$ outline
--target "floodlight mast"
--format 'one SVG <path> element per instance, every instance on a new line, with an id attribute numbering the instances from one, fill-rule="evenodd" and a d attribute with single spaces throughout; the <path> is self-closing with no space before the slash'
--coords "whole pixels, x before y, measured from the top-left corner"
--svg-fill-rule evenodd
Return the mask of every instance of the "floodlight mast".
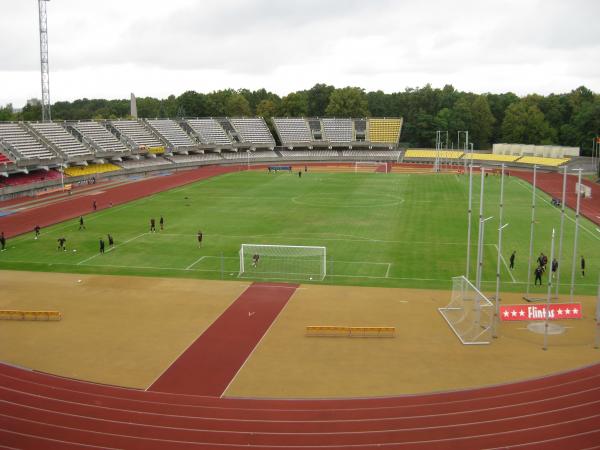
<path id="1" fill-rule="evenodd" d="M 49 67 L 48 44 L 48 34 L 47 17 L 46 2 L 51 0 L 38 0 L 39 12 L 39 27 L 40 49 L 40 59 L 41 79 L 42 97 L 41 101 L 42 115 L 42 122 L 51 121 L 50 91 L 49 82 Z"/>

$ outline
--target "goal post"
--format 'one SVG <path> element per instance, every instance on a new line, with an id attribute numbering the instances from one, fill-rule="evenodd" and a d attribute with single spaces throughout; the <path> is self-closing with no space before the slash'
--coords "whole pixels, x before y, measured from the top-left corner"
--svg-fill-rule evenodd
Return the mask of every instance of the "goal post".
<path id="1" fill-rule="evenodd" d="M 492 336 L 492 328 L 494 317 L 494 305 L 464 276 L 452 278 L 453 284 L 450 303 L 446 307 L 437 308 L 453 331 L 462 343 L 466 345 L 490 344 Z"/>
<path id="2" fill-rule="evenodd" d="M 387 162 L 367 161 L 356 161 L 354 164 L 354 172 L 357 173 L 362 172 L 388 173 L 388 166 Z"/>
<path id="3" fill-rule="evenodd" d="M 327 256 L 326 247 L 318 246 L 267 245 L 263 244 L 242 244 L 239 253 L 240 262 L 239 277 L 300 280 L 323 280 L 326 275 L 326 260 Z"/>

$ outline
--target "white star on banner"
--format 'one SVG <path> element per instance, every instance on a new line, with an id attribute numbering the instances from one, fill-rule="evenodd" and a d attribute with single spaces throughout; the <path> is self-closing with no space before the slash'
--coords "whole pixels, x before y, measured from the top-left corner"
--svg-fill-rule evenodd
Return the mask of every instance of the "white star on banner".
<path id="1" fill-rule="evenodd" d="M 578 309 L 576 308 L 575 307 L 572 311 L 573 314 L 576 315 L 578 314 Z"/>
<path id="2" fill-rule="evenodd" d="M 563 314 L 563 310 L 559 308 L 557 311 L 558 315 L 562 315 Z"/>
<path id="3" fill-rule="evenodd" d="M 572 312 L 571 311 L 568 307 L 565 311 L 566 315 L 568 315 Z"/>
<path id="4" fill-rule="evenodd" d="M 509 317 L 509 313 L 506 309 L 503 313 L 504 317 Z"/>
<path id="5" fill-rule="evenodd" d="M 511 313 L 512 316 L 515 317 L 517 316 L 517 313 L 514 309 Z"/>
<path id="6" fill-rule="evenodd" d="M 524 317 L 525 315 L 525 313 L 522 309 L 519 313 L 519 316 Z"/>

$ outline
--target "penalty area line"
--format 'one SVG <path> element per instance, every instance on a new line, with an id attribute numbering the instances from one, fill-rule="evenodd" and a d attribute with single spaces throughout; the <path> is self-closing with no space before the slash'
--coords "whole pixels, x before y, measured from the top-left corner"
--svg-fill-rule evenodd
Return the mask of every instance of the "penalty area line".
<path id="1" fill-rule="evenodd" d="M 185 270 L 189 270 L 195 265 L 200 262 L 207 257 L 205 256 L 203 256 L 199 258 L 191 264 L 185 268 Z"/>
<path id="2" fill-rule="evenodd" d="M 130 242 L 148 234 L 150 234 L 146 232 L 134 237 L 127 240 L 120 244 L 118 244 L 108 250 L 107 253 L 113 250 Z M 77 265 L 81 265 L 103 254 L 101 253 L 97 253 L 77 263 Z"/>

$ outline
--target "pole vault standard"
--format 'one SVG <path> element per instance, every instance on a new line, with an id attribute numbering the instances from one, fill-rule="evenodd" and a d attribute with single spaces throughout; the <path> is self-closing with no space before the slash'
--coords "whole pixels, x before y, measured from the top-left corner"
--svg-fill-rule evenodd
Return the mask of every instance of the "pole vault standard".
<path id="1" fill-rule="evenodd" d="M 499 310 L 500 276 L 501 265 L 502 245 L 502 234 L 503 230 L 508 224 L 503 224 L 503 202 L 504 180 L 505 165 L 501 164 L 501 183 L 500 192 L 499 215 L 498 242 L 497 250 L 498 250 L 497 258 L 496 277 L 496 291 L 494 303 L 495 303 L 494 317 L 492 335 L 495 339 L 497 336 L 498 318 Z"/>
<path id="2" fill-rule="evenodd" d="M 482 260 L 483 225 L 484 199 L 484 189 L 485 169 L 482 165 L 480 168 L 481 173 L 480 192 L 479 218 L 478 239 L 478 252 L 477 256 L 476 279 L 476 285 L 477 289 L 481 289 L 481 282 Z"/>
<path id="3" fill-rule="evenodd" d="M 579 224 L 580 206 L 581 188 L 580 190 L 582 174 L 583 169 L 579 168 L 574 170 L 579 172 L 578 173 L 577 195 L 576 206 L 575 223 L 574 242 L 572 264 L 571 278 L 570 297 L 571 302 L 573 301 L 575 280 L 576 262 L 577 257 L 578 243 L 578 232 Z"/>
<path id="4" fill-rule="evenodd" d="M 534 165 L 533 170 L 532 197 L 532 207 L 530 233 L 530 241 L 528 261 L 527 278 L 527 283 L 525 300 L 530 301 L 532 300 L 529 297 L 530 289 L 530 285 L 532 262 L 534 239 L 535 217 L 536 184 L 537 166 L 538 165 Z"/>
<path id="5" fill-rule="evenodd" d="M 468 225 L 467 248 L 466 267 L 465 278 L 469 281 L 470 269 L 470 260 L 471 238 L 471 232 L 472 210 L 472 186 L 473 168 L 472 159 L 469 165 L 469 179 L 468 202 Z"/>
<path id="6" fill-rule="evenodd" d="M 543 350 L 547 350 L 547 340 L 549 324 L 549 315 L 552 292 L 552 273 L 551 269 L 548 273 L 548 286 L 546 304 L 546 310 L 544 330 L 544 339 Z M 554 257 L 555 237 L 555 232 L 554 227 L 552 230 L 551 247 L 550 261 L 553 261 Z"/>
<path id="7" fill-rule="evenodd" d="M 566 196 L 567 172 L 567 168 L 566 164 L 563 168 L 563 181 L 561 203 L 561 216 L 559 236 L 558 263 L 556 278 L 556 291 L 555 295 L 558 299 L 559 293 L 559 289 L 562 260 L 563 239 L 564 231 L 565 210 Z"/>

